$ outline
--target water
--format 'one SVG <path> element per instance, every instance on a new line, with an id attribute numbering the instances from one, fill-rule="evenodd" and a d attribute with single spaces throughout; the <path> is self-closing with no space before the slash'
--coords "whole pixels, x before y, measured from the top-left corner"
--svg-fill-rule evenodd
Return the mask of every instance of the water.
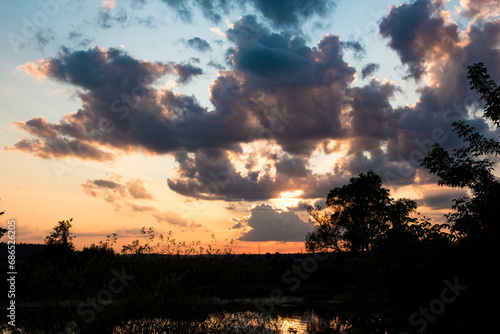
<path id="1" fill-rule="evenodd" d="M 324 333 L 345 333 L 346 328 L 334 320 L 329 320 L 318 316 L 314 310 L 307 310 L 303 311 L 286 312 L 284 311 L 276 312 L 271 316 L 262 315 L 260 313 L 247 311 L 243 312 L 223 312 L 209 315 L 205 320 L 189 321 L 174 321 L 167 318 L 141 319 L 128 322 L 120 326 L 115 327 L 114 333 L 118 334 L 131 333 L 198 333 L 257 334 L 301 334 Z"/>

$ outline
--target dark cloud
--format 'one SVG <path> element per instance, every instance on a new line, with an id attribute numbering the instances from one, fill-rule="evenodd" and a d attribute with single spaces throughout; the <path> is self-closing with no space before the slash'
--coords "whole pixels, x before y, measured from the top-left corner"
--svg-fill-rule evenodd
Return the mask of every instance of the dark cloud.
<path id="1" fill-rule="evenodd" d="M 197 76 L 203 74 L 203 70 L 200 68 L 191 64 L 175 64 L 172 66 L 172 70 L 176 75 L 180 76 L 178 82 L 183 83 L 189 82 L 192 78 L 192 77 Z"/>
<path id="2" fill-rule="evenodd" d="M 82 88 L 78 95 L 82 102 L 82 108 L 76 113 L 66 115 L 61 122 L 44 124 L 44 136 L 39 130 L 28 127 L 30 120 L 16 124 L 39 138 L 43 145 L 37 144 L 38 151 L 45 149 L 45 157 L 71 155 L 71 151 L 57 153 L 45 147 L 48 143 L 74 141 L 93 148 L 88 150 L 87 157 L 98 156 L 99 148 L 106 146 L 127 152 L 141 148 L 159 154 L 181 150 L 194 151 L 209 147 L 231 149 L 242 143 L 263 139 L 274 139 L 284 150 L 293 154 L 309 154 L 318 141 L 328 138 L 343 137 L 345 133 L 339 119 L 347 87 L 354 80 L 355 70 L 344 61 L 342 48 L 339 37 L 328 35 L 313 49 L 306 46 L 304 40 L 271 33 L 268 29 L 256 22 L 254 17 L 243 17 L 228 33 L 237 46 L 232 52 L 231 57 L 234 70 L 225 72 L 214 81 L 211 87 L 211 100 L 216 109 L 209 113 L 193 97 L 153 88 L 155 80 L 169 73 L 176 74 L 182 84 L 203 71 L 192 64 L 156 63 L 140 61 L 117 49 L 104 50 L 99 48 L 71 52 L 64 48 L 58 57 L 23 65 L 26 71 L 38 76 L 44 76 Z M 15 146 L 26 151 L 35 147 L 27 139 Z"/>
<path id="3" fill-rule="evenodd" d="M 219 70 L 222 70 L 226 69 L 224 65 L 218 63 L 213 60 L 211 60 L 207 63 L 207 67 L 208 66 L 215 68 Z"/>
<path id="4" fill-rule="evenodd" d="M 114 155 L 103 150 L 105 146 L 117 148 L 124 151 L 141 147 L 154 152 L 168 151 L 182 144 L 182 136 L 193 138 L 196 132 L 196 121 L 190 122 L 196 116 L 205 117 L 207 111 L 200 106 L 194 97 L 175 94 L 167 90 L 159 93 L 152 85 L 155 80 L 168 73 L 176 74 L 180 83 L 188 82 L 192 77 L 202 73 L 201 69 L 190 64 L 182 64 L 139 61 L 120 50 L 95 48 L 84 51 L 70 51 L 65 48 L 57 58 L 49 58 L 42 62 L 25 64 L 24 69 L 28 72 L 39 77 L 47 77 L 83 88 L 78 94 L 83 106 L 78 112 L 64 116 L 60 123 L 49 123 L 39 117 L 15 124 L 37 138 L 31 139 L 24 139 L 14 145 L 13 149 L 32 152 L 43 158 L 57 157 L 57 158 L 74 156 L 83 159 L 112 160 Z M 197 124 L 206 122 L 202 118 Z M 195 127 L 189 130 L 188 124 Z M 179 123 L 185 124 L 179 127 Z"/>
<path id="5" fill-rule="evenodd" d="M 194 0 L 188 1 L 166 0 L 162 0 L 168 7 L 174 11 L 177 17 L 186 22 L 192 22 L 193 14 L 196 8 L 200 10 L 204 17 L 215 23 L 219 23 L 223 15 L 227 15 L 230 10 L 236 7 L 247 12 L 249 6 L 253 8 L 271 23 L 274 27 L 295 30 L 299 27 L 302 22 L 315 16 L 323 17 L 330 13 L 337 3 L 332 0 L 311 0 L 307 1 L 295 0 L 247 0 L 243 1 L 237 0 Z"/>
<path id="6" fill-rule="evenodd" d="M 210 45 L 206 40 L 199 37 L 195 37 L 187 40 L 184 40 L 184 43 L 189 47 L 197 50 L 202 52 L 211 51 L 212 49 Z"/>
<path id="7" fill-rule="evenodd" d="M 76 157 L 83 160 L 112 161 L 114 158 L 114 154 L 102 150 L 95 145 L 90 144 L 76 140 L 70 140 L 56 136 L 46 137 L 41 136 L 40 138 L 35 138 L 31 139 L 25 138 L 16 143 L 11 147 L 6 147 L 5 150 L 17 150 L 32 154 L 44 159 L 57 158 Z M 17 122 L 18 126 L 21 128 L 25 128 L 23 122 Z"/>
<path id="8" fill-rule="evenodd" d="M 299 242 L 304 240 L 307 233 L 313 231 L 313 225 L 303 222 L 293 211 L 284 211 L 280 212 L 274 209 L 271 205 L 262 204 L 250 209 L 251 215 L 247 222 L 246 221 L 248 227 L 253 228 L 249 231 L 244 233 L 238 240 L 259 242 L 270 241 Z"/>
<path id="9" fill-rule="evenodd" d="M 364 79 L 372 75 L 380 68 L 380 64 L 374 63 L 370 63 L 366 65 L 365 65 L 362 70 L 361 73 L 362 79 Z"/>
<path id="10" fill-rule="evenodd" d="M 472 24 L 464 34 L 460 36 L 457 24 L 445 20 L 442 14 L 444 2 L 436 1 L 417 0 L 413 2 L 392 8 L 380 25 L 381 34 L 389 39 L 389 46 L 397 52 L 403 64 L 408 65 L 410 77 L 420 79 L 424 74 L 430 77 L 431 82 L 419 90 L 419 99 L 415 105 L 396 108 L 381 120 L 381 125 L 388 124 L 388 137 L 384 142 L 385 148 L 384 157 L 398 169 L 386 172 L 389 177 L 383 181 L 390 181 L 407 178 L 408 182 L 413 182 L 420 166 L 419 160 L 425 156 L 436 141 L 449 150 L 462 145 L 462 141 L 452 132 L 452 122 L 461 119 L 473 118 L 467 122 L 475 125 L 477 130 L 489 136 L 489 130 L 484 120 L 470 115 L 467 109 L 481 109 L 482 105 L 475 94 L 470 91 L 466 76 L 466 67 L 478 61 L 488 61 L 489 70 L 494 76 L 500 74 L 499 62 L 500 54 L 498 47 L 500 26 L 498 21 L 487 22 L 479 26 Z M 363 159 L 358 153 L 358 162 Z M 426 178 L 419 177 L 421 182 Z"/>
<path id="11" fill-rule="evenodd" d="M 468 35 L 470 38 L 470 43 L 465 47 L 467 58 L 466 62 L 470 65 L 474 62 L 483 62 L 494 79 L 499 83 L 500 77 L 500 54 L 499 44 L 500 42 L 500 20 L 484 22 L 480 27 L 476 25 L 470 25 Z"/>
<path id="12" fill-rule="evenodd" d="M 167 183 L 170 189 L 185 196 L 206 200 L 247 201 L 265 200 L 271 198 L 278 198 L 282 192 L 302 190 L 304 198 L 317 198 L 324 197 L 332 187 L 341 185 L 347 178 L 330 174 L 317 175 L 307 168 L 306 159 L 302 156 L 295 156 L 283 153 L 270 155 L 260 158 L 266 161 L 264 166 L 252 165 L 251 161 L 246 161 L 247 169 L 243 171 L 237 170 L 234 163 L 230 158 L 229 151 L 209 149 L 208 150 L 199 150 L 195 153 L 181 153 L 176 155 L 176 160 L 179 164 L 176 177 L 168 178 Z"/>
<path id="13" fill-rule="evenodd" d="M 175 12 L 174 18 L 175 17 L 176 17 L 186 22 L 191 22 L 193 16 L 192 9 L 189 3 L 189 1 L 169 0 L 160 0 L 164 3 L 171 9 Z"/>
<path id="14" fill-rule="evenodd" d="M 247 110 L 249 106 L 258 118 L 262 127 L 255 135 L 267 133 L 281 145 L 285 151 L 297 154 L 308 152 L 322 139 L 343 137 L 344 133 L 339 118 L 344 100 L 344 93 L 350 83 L 354 81 L 356 70 L 343 60 L 343 50 L 340 40 L 337 36 L 327 35 L 318 44 L 316 48 L 307 47 L 304 40 L 300 38 L 291 39 L 284 35 L 272 33 L 265 27 L 257 23 L 254 16 L 246 16 L 239 20 L 227 33 L 229 39 L 237 44 L 231 51 L 228 58 L 235 69 L 232 82 L 242 82 L 236 78 L 244 78 L 243 84 L 231 86 L 240 88 L 237 104 Z M 228 90 L 230 83 L 226 74 L 223 81 L 217 79 L 212 88 L 212 96 L 217 98 L 219 89 Z M 227 100 L 212 99 L 217 108 L 225 108 L 228 102 L 234 103 L 237 99 Z M 247 101 L 252 104 L 245 108 L 240 101 Z"/>
<path id="15" fill-rule="evenodd" d="M 97 179 L 90 182 L 94 185 L 98 187 L 112 189 L 121 189 L 122 187 L 120 184 L 112 181 L 107 180 Z"/>
<path id="16" fill-rule="evenodd" d="M 441 188 L 437 189 L 433 189 L 432 191 L 423 191 L 423 198 L 416 201 L 420 205 L 429 207 L 432 209 L 436 209 L 451 208 L 454 199 L 462 198 L 467 196 L 467 194 L 464 190 L 460 189 Z"/>
<path id="17" fill-rule="evenodd" d="M 308 1 L 294 0 L 252 0 L 255 7 L 257 9 L 261 12 L 263 16 L 270 20 L 276 27 L 285 27 L 292 28 L 298 26 L 302 21 L 315 15 L 318 16 L 323 16 L 328 14 L 335 5 L 335 1 L 325 0 L 312 0 Z"/>
<path id="18" fill-rule="evenodd" d="M 241 221 L 240 219 L 236 218 L 232 218 L 232 221 L 236 223 L 229 229 L 239 229 L 245 227 L 245 226 Z"/>
<path id="19" fill-rule="evenodd" d="M 53 42 L 55 40 L 56 34 L 50 29 L 38 29 L 35 35 L 35 38 L 37 42 L 37 49 L 43 52 L 46 46 Z"/>
<path id="20" fill-rule="evenodd" d="M 308 159 L 303 157 L 299 157 L 295 156 L 293 157 L 286 155 L 278 161 L 275 165 L 277 173 L 291 177 L 306 177 L 313 172 L 308 168 Z"/>
<path id="21" fill-rule="evenodd" d="M 366 53 L 365 49 L 361 44 L 359 41 L 345 41 L 347 42 L 342 42 L 342 46 L 346 49 L 352 50 L 357 58 L 362 58 L 365 54 Z"/>
<path id="22" fill-rule="evenodd" d="M 425 65 L 428 60 L 428 56 L 442 48 L 450 49 L 456 47 L 459 41 L 458 25 L 453 23 L 446 23 L 440 13 L 442 2 L 438 1 L 434 2 L 430 0 L 418 0 L 407 4 L 403 4 L 397 7 L 393 7 L 387 17 L 382 20 L 380 26 L 380 33 L 385 37 L 389 38 L 389 46 L 397 52 L 403 64 L 408 65 L 409 76 L 419 80 L 426 71 Z"/>
<path id="23" fill-rule="evenodd" d="M 175 159 L 179 164 L 177 177 L 168 179 L 168 186 L 173 190 L 186 196 L 202 199 L 222 199 L 233 201 L 247 200 L 252 201 L 275 197 L 278 197 L 281 191 L 285 191 L 286 187 L 286 182 L 284 179 L 274 180 L 269 173 L 260 173 L 257 178 L 253 179 L 247 174 L 253 172 L 251 171 L 244 173 L 237 170 L 230 159 L 227 151 L 217 149 L 207 149 L 203 150 L 199 150 L 194 154 L 178 154 Z"/>
<path id="24" fill-rule="evenodd" d="M 123 28 L 130 24 L 130 18 L 128 12 L 122 7 L 118 7 L 111 10 L 101 9 L 98 14 L 97 20 L 97 24 L 100 28 L 104 29 L 108 29 L 118 25 Z"/>

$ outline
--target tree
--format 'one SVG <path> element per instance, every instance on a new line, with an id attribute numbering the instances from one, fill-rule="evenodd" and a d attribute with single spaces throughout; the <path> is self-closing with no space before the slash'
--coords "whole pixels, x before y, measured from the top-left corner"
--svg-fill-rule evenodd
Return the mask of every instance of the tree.
<path id="1" fill-rule="evenodd" d="M 72 227 L 71 223 L 73 219 L 68 220 L 59 221 L 57 225 L 53 228 L 54 231 L 45 238 L 45 242 L 47 246 L 61 248 L 61 249 L 74 251 L 75 248 L 72 242 L 73 238 L 75 238 L 70 231 L 71 226 Z"/>
<path id="2" fill-rule="evenodd" d="M 8 232 L 8 230 L 0 227 L 0 238 L 2 238 L 4 234 Z M 0 212 L 0 216 L 4 214 L 5 213 L 5 209 L 4 211 Z"/>
<path id="3" fill-rule="evenodd" d="M 361 173 L 358 177 L 351 178 L 349 184 L 332 189 L 329 193 L 326 202 L 326 210 L 315 209 L 309 205 L 308 211 L 317 224 L 317 228 L 306 236 L 306 247 L 309 252 L 327 250 L 359 252 L 369 251 L 375 238 L 384 234 L 390 226 L 397 228 L 415 221 L 409 216 L 416 208 L 416 203 L 408 199 L 402 199 L 395 201 L 389 197 L 389 190 L 382 187 L 382 179 L 371 170 L 365 174 Z"/>
<path id="4" fill-rule="evenodd" d="M 455 212 L 446 215 L 451 227 L 450 229 L 457 241 L 457 254 L 460 265 L 460 277 L 464 283 L 470 287 L 466 299 L 462 299 L 457 302 L 457 312 L 456 317 L 464 328 L 471 328 L 475 332 L 485 332 L 496 326 L 497 310 L 484 302 L 485 295 L 490 300 L 498 300 L 500 296 L 498 289 L 494 288 L 497 283 L 495 269 L 500 251 L 500 181 L 494 174 L 494 158 L 500 154 L 500 144 L 498 137 L 489 139 L 462 120 L 452 124 L 454 130 L 464 142 L 465 146 L 452 150 L 450 153 L 440 146 L 436 144 L 422 161 L 422 166 L 439 177 L 439 184 L 469 189 L 471 196 L 453 200 Z M 485 103 L 483 118 L 491 122 L 496 129 L 496 135 L 500 127 L 500 89 L 490 76 L 482 62 L 468 67 L 468 77 L 471 88 L 477 92 Z"/>
<path id="5" fill-rule="evenodd" d="M 500 155 L 500 141 L 492 138 L 488 139 L 462 120 L 452 124 L 454 130 L 468 145 L 452 150 L 451 154 L 438 144 L 434 145 L 429 153 L 421 162 L 422 166 L 440 178 L 438 184 L 454 187 L 469 188 L 473 196 L 455 199 L 453 207 L 457 212 L 446 215 L 451 226 L 451 230 L 458 238 L 486 236 L 490 237 L 499 236 L 500 198 L 500 183 L 493 173 L 494 163 L 490 157 Z M 468 77 L 471 88 L 480 94 L 480 99 L 485 101 L 484 112 L 484 118 L 493 122 L 497 130 L 500 129 L 500 87 L 492 80 L 483 63 L 478 63 L 468 67 Z"/>

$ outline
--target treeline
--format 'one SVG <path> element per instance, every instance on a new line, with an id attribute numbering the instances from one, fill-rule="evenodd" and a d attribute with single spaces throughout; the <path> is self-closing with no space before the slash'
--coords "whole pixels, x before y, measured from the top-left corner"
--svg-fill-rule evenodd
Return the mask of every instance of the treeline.
<path id="1" fill-rule="evenodd" d="M 112 247 L 113 237 L 96 245 L 87 246 L 81 251 L 75 251 L 71 242 L 70 221 L 65 221 L 58 224 L 67 228 L 69 233 L 62 229 L 47 239 L 44 249 L 27 260 L 17 264 L 18 275 L 16 280 L 17 324 L 29 332 L 58 333 L 64 331 L 66 326 L 78 328 L 84 333 L 112 333 L 114 327 L 136 319 L 160 317 L 182 321 L 204 320 L 210 314 L 237 307 L 236 298 L 266 298 L 274 289 L 281 289 L 284 294 L 302 296 L 311 299 L 332 298 L 342 289 L 338 284 L 329 285 L 331 276 L 342 276 L 332 264 L 326 264 L 320 268 L 296 291 L 290 289 L 291 285 L 283 284 L 282 275 L 301 262 L 296 257 L 275 254 L 259 258 L 249 255 L 235 255 L 226 250 L 210 247 L 202 254 L 186 256 L 172 252 L 168 255 L 148 254 L 144 253 L 116 254 Z M 152 238 L 147 241 L 133 243 L 142 246 L 156 240 Z M 5 282 L 1 282 L 1 288 L 5 288 Z M 2 266 L 5 271 L 7 267 L 2 261 Z M 251 310 L 258 311 L 253 305 Z"/>

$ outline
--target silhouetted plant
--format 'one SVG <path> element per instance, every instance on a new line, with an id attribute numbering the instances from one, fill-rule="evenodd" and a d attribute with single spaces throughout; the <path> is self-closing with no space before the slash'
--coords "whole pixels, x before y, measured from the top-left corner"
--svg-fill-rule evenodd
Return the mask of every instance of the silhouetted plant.
<path id="1" fill-rule="evenodd" d="M 382 179 L 371 170 L 367 174 L 360 173 L 358 177 L 351 178 L 349 184 L 331 190 L 326 200 L 327 207 L 324 211 L 318 207 L 316 211 L 312 206 L 307 207 L 309 213 L 317 224 L 316 229 L 306 235 L 306 249 L 311 252 L 332 250 L 339 252 L 349 251 L 354 252 L 366 252 L 370 250 L 375 239 L 382 235 L 391 227 L 396 228 L 400 226 L 419 222 L 410 215 L 415 212 L 417 206 L 414 200 L 406 199 L 393 200 L 389 195 L 389 190 L 382 187 Z"/>
<path id="2" fill-rule="evenodd" d="M 57 225 L 52 229 L 55 230 L 45 238 L 45 242 L 47 246 L 52 247 L 56 247 L 60 249 L 65 249 L 69 250 L 74 251 L 75 248 L 72 242 L 73 238 L 75 238 L 70 231 L 71 226 L 72 227 L 71 223 L 73 219 L 72 218 L 68 220 L 59 221 Z"/>
<path id="3" fill-rule="evenodd" d="M 453 122 L 453 129 L 468 145 L 453 150 L 451 154 L 438 144 L 434 145 L 432 149 L 422 161 L 422 166 L 440 178 L 438 184 L 454 187 L 470 188 L 473 193 L 471 197 L 455 199 L 453 207 L 457 212 L 446 215 L 451 225 L 451 230 L 458 238 L 471 237 L 477 238 L 492 237 L 497 239 L 500 235 L 499 209 L 500 197 L 500 181 L 493 175 L 494 163 L 490 157 L 500 155 L 500 141 L 493 139 L 487 139 L 464 121 Z M 468 77 L 471 88 L 475 90 L 480 94 L 480 98 L 485 101 L 484 113 L 483 117 L 493 122 L 498 130 L 500 126 L 500 89 L 489 75 L 483 63 L 478 63 L 468 67 L 469 72 Z"/>

